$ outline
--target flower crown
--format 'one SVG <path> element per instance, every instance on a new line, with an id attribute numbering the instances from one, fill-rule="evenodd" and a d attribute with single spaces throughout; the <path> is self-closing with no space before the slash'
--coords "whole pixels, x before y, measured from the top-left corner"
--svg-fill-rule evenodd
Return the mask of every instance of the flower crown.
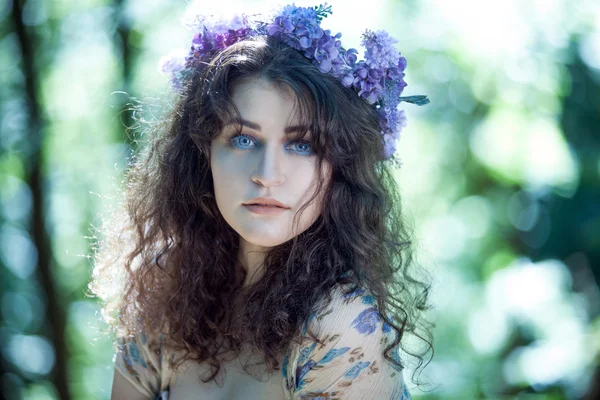
<path id="1" fill-rule="evenodd" d="M 260 16 L 241 14 L 227 20 L 220 19 L 210 15 L 197 15 L 186 24 L 195 32 L 189 53 L 175 52 L 161 59 L 161 72 L 171 75 L 171 83 L 175 91 L 181 92 L 192 68 L 199 68 L 195 60 L 208 61 L 218 52 L 239 41 L 258 35 L 266 35 L 277 38 L 300 52 L 324 73 L 329 74 L 340 80 L 343 87 L 352 88 L 363 98 L 377 110 L 384 144 L 384 158 L 399 161 L 393 157 L 402 128 L 406 126 L 406 118 L 403 110 L 398 110 L 399 103 L 404 101 L 418 105 L 426 105 L 430 100 L 423 95 L 403 97 L 400 96 L 406 84 L 403 79 L 407 61 L 393 46 L 397 41 L 382 30 L 375 32 L 367 30 L 363 33 L 361 46 L 365 47 L 364 60 L 357 60 L 358 51 L 354 48 L 346 49 L 341 46 L 341 33 L 332 35 L 330 30 L 321 29 L 321 20 L 331 14 L 331 7 L 326 4 L 313 7 L 297 7 L 293 4 L 285 6 L 267 21 L 261 20 Z"/>

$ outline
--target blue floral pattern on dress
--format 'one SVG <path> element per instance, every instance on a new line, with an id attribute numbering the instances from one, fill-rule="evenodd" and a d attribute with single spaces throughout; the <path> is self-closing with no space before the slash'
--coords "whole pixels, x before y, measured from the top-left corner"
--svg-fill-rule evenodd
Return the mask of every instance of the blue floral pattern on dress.
<path id="1" fill-rule="evenodd" d="M 317 343 L 313 343 L 309 346 L 306 346 L 301 348 L 298 360 L 298 365 L 304 364 L 317 345 Z"/>
<path id="2" fill-rule="evenodd" d="M 402 364 L 402 362 L 398 353 L 398 349 L 394 349 L 391 353 L 391 358 L 395 361 L 400 364 Z M 402 368 L 401 368 L 396 365 L 392 364 L 392 367 L 397 371 L 402 371 Z"/>
<path id="3" fill-rule="evenodd" d="M 364 335 L 369 335 L 373 333 L 377 328 L 378 323 L 381 321 L 381 317 L 378 311 L 375 307 L 370 307 L 361 312 L 356 319 L 352 322 L 352 326 L 359 332 Z"/>
<path id="4" fill-rule="evenodd" d="M 320 362 L 320 364 L 324 364 L 327 363 L 340 356 L 347 352 L 350 348 L 351 347 L 342 347 L 344 348 L 333 349 L 328 352 L 323 358 Z"/>
<path id="5" fill-rule="evenodd" d="M 284 357 L 282 367 L 282 374 L 284 379 L 287 379 L 287 369 L 289 361 L 289 355 L 286 354 Z"/>
<path id="6" fill-rule="evenodd" d="M 363 294 L 366 291 L 362 288 L 356 288 L 356 289 L 349 293 L 344 295 L 343 297 L 346 299 L 354 298 L 359 296 Z"/>
<path id="7" fill-rule="evenodd" d="M 370 365 L 370 362 L 365 361 L 364 363 L 363 361 L 357 363 L 353 366 L 344 374 L 344 378 L 348 379 L 353 380 L 358 377 L 363 370 Z"/>
<path id="8" fill-rule="evenodd" d="M 308 360 L 305 364 L 300 367 L 300 365 L 298 368 L 296 372 L 296 381 L 298 384 L 298 389 L 302 388 L 304 383 L 303 379 L 306 374 L 318 363 L 312 360 Z"/>
<path id="9" fill-rule="evenodd" d="M 347 294 L 342 290 L 337 297 L 332 296 L 332 304 L 317 314 L 314 327 L 320 343 L 315 347 L 304 344 L 298 349 L 295 357 L 303 362 L 295 363 L 292 357 L 289 362 L 296 367 L 298 380 L 294 383 L 294 377 L 287 377 L 287 388 L 292 388 L 292 393 L 286 393 L 286 400 L 299 399 L 342 399 L 363 398 L 403 400 L 412 400 L 404 382 L 401 369 L 383 357 L 383 352 L 390 339 L 391 326 L 384 321 L 378 309 L 376 298 L 369 292 L 361 288 L 356 288 Z M 397 352 L 392 352 L 392 356 L 396 361 L 400 362 Z M 393 315 L 389 314 L 388 318 L 393 321 Z M 307 354 L 309 347 L 311 351 Z"/>
<path id="10" fill-rule="evenodd" d="M 410 394 L 406 385 L 404 385 L 403 389 L 402 394 L 399 400 L 412 400 L 412 398 Z"/>
<path id="11" fill-rule="evenodd" d="M 139 349 L 135 343 L 134 342 L 130 342 L 128 346 L 128 351 L 130 358 L 131 361 L 140 364 L 143 368 L 147 368 L 147 365 L 144 360 L 140 355 Z"/>
<path id="12" fill-rule="evenodd" d="M 360 287 L 348 295 L 338 292 L 328 307 L 312 314 L 301 330 L 305 333 L 309 323 L 319 342 L 306 338 L 302 344 L 294 344 L 283 357 L 280 375 L 283 379 L 283 387 L 286 400 L 348 399 L 366 397 L 376 399 L 412 400 L 403 379 L 401 368 L 385 359 L 382 354 L 392 329 L 382 318 L 374 296 Z M 162 347 L 140 335 L 135 339 L 124 340 L 119 347 L 121 355 L 120 362 L 116 365 L 122 373 L 131 378 L 131 382 L 149 398 L 156 400 L 169 400 L 169 380 L 165 380 L 162 367 L 168 363 L 160 361 L 174 354 L 162 354 Z M 397 348 L 389 354 L 398 364 L 402 365 Z M 393 315 L 387 315 L 392 320 Z"/>
<path id="13" fill-rule="evenodd" d="M 382 330 L 384 333 L 388 333 L 391 332 L 392 329 L 390 325 L 385 322 L 382 325 Z"/>
<path id="14" fill-rule="evenodd" d="M 364 295 L 366 296 L 362 296 L 362 303 L 365 304 L 371 305 L 375 304 L 375 300 L 373 296 L 369 295 Z"/>

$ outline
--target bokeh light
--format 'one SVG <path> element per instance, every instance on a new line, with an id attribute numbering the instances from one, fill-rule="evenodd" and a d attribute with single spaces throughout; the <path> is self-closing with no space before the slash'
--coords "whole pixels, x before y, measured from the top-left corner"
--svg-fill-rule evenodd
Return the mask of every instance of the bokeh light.
<path id="1" fill-rule="evenodd" d="M 600 391 L 600 277 L 600 4 L 595 0 L 511 0 L 484 2 L 476 0 L 375 0 L 359 5 L 340 0 L 329 0 L 335 13 L 325 21 L 330 30 L 343 32 L 344 47 L 359 47 L 364 28 L 385 29 L 400 40 L 397 47 L 408 60 L 405 94 L 428 94 L 432 103 L 425 108 L 402 104 L 409 120 L 397 150 L 404 164 L 395 174 L 407 219 L 415 229 L 416 260 L 433 274 L 431 319 L 435 320 L 435 356 L 420 378 L 430 385 L 422 391 L 409 384 L 414 399 L 579 399 Z M 99 303 L 85 295 L 91 272 L 91 248 L 103 219 L 119 200 L 119 187 L 129 155 L 136 151 L 135 136 L 125 129 L 135 123 L 130 111 L 140 101 L 148 111 L 135 117 L 153 119 L 170 108 L 169 81 L 157 71 L 161 56 L 189 45 L 189 32 L 179 23 L 187 8 L 207 10 L 208 2 L 174 2 L 165 0 L 79 1 L 18 0 L 0 3 L 0 216 L 0 390 L 10 399 L 109 399 L 111 390 L 113 346 L 100 319 Z M 280 1 L 222 1 L 209 3 L 215 11 L 258 7 L 268 10 Z M 33 58 L 24 51 L 12 13 L 15 4 L 22 5 L 22 27 L 33 50 Z M 295 3 L 309 7 L 316 3 L 304 0 Z M 28 85 L 33 82 L 36 108 Z M 408 382 L 413 372 L 410 368 L 404 374 Z"/>

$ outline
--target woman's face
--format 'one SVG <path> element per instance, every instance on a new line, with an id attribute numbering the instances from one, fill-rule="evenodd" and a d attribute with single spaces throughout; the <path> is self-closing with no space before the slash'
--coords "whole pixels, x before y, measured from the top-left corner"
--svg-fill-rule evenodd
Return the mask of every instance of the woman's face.
<path id="1" fill-rule="evenodd" d="M 241 248 L 270 248 L 286 242 L 310 227 L 321 213 L 322 191 L 304 211 L 298 221 L 297 229 L 293 229 L 292 221 L 299 209 L 309 200 L 316 190 L 317 170 L 317 157 L 313 154 L 310 142 L 310 130 L 301 141 L 293 141 L 291 135 L 298 124 L 294 111 L 295 98 L 293 92 L 287 87 L 278 86 L 259 78 L 241 80 L 234 86 L 232 100 L 239 111 L 242 121 L 227 121 L 222 131 L 211 143 L 211 166 L 217 205 L 226 222 L 241 236 Z M 284 208 L 246 206 L 258 197 L 273 199 L 282 204 Z M 323 171 L 326 186 L 329 179 L 329 166 L 324 160 Z M 241 124 L 241 134 L 236 133 Z"/>

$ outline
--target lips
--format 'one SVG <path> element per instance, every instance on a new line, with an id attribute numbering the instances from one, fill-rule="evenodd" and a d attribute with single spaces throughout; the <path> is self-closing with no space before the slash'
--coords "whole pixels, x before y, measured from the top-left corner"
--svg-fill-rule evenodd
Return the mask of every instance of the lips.
<path id="1" fill-rule="evenodd" d="M 265 197 L 256 197 L 258 198 L 254 198 L 243 204 L 245 206 L 252 206 L 267 207 L 287 209 L 290 207 L 287 207 L 276 199 L 275 198 Z"/>
<path id="2" fill-rule="evenodd" d="M 273 205 L 245 204 L 244 207 L 248 209 L 252 213 L 256 215 L 273 216 L 277 216 L 282 214 L 289 210 L 286 208 Z"/>

